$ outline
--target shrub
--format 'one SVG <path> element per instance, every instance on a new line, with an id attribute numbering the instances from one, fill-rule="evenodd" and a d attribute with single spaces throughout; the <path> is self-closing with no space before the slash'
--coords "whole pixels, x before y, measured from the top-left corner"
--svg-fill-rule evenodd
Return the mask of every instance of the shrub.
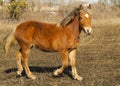
<path id="1" fill-rule="evenodd" d="M 23 12 L 24 12 L 27 7 L 27 0 L 20 0 L 14 1 L 16 0 L 11 0 L 10 5 L 8 7 L 9 12 L 10 16 L 10 19 L 13 20 L 18 20 Z"/>
<path id="2" fill-rule="evenodd" d="M 3 0 L 0 0 L 0 5 L 3 5 Z"/>

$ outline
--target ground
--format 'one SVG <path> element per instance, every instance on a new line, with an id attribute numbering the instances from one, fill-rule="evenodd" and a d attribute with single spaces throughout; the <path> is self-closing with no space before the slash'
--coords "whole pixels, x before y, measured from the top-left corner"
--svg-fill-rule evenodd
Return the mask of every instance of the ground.
<path id="1" fill-rule="evenodd" d="M 16 77 L 16 64 L 15 51 L 18 47 L 18 45 L 13 46 L 10 51 L 9 56 L 7 57 L 4 56 L 3 44 L 1 43 L 2 46 L 0 46 L 0 86 L 120 86 L 120 24 L 103 24 L 105 25 L 100 24 L 98 25 L 93 25 L 94 31 L 94 33 L 90 36 L 85 35 L 82 31 L 82 33 L 80 37 L 80 43 L 77 50 L 77 68 L 79 75 L 83 77 L 83 81 L 79 81 L 72 79 L 71 74 L 71 70 L 70 66 L 68 67 L 62 75 L 62 77 L 56 78 L 55 79 L 52 75 L 54 70 L 60 67 L 61 66 L 61 62 L 59 54 L 56 52 L 44 52 L 40 51 L 37 49 L 33 48 L 29 57 L 29 66 L 34 75 L 38 76 L 36 80 L 33 80 L 26 78 L 24 72 L 22 77 Z"/>

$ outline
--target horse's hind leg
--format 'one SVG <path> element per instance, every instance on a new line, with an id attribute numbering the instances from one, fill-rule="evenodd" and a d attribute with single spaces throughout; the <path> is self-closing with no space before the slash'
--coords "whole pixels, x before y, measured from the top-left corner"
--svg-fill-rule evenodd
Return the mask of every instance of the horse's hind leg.
<path id="1" fill-rule="evenodd" d="M 24 48 L 21 50 L 22 56 L 22 60 L 21 58 L 22 64 L 22 65 L 24 68 L 28 78 L 35 79 L 36 78 L 31 72 L 28 66 L 28 57 L 30 49 L 28 48 Z"/>
<path id="2" fill-rule="evenodd" d="M 79 76 L 77 72 L 76 65 L 76 49 L 72 50 L 69 54 L 70 63 L 72 67 L 72 72 L 73 78 L 81 81 L 82 79 L 83 78 Z"/>
<path id="3" fill-rule="evenodd" d="M 61 51 L 59 52 L 61 56 L 62 62 L 62 66 L 54 72 L 54 75 L 57 76 L 63 72 L 66 67 L 68 67 L 68 51 L 66 50 Z"/>
<path id="4" fill-rule="evenodd" d="M 23 75 L 21 74 L 23 70 L 23 68 L 21 62 L 22 55 L 19 49 L 16 53 L 17 66 L 18 69 L 17 74 L 19 76 Z"/>

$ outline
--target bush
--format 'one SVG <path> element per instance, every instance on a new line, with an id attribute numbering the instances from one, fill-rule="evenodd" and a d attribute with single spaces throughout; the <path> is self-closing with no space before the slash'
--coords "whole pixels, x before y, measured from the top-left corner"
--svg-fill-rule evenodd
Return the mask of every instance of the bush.
<path id="1" fill-rule="evenodd" d="M 9 12 L 10 16 L 10 19 L 13 20 L 18 20 L 23 12 L 24 12 L 27 7 L 27 0 L 20 0 L 14 1 L 16 0 L 11 0 L 10 5 L 8 7 Z"/>
<path id="2" fill-rule="evenodd" d="M 0 0 L 0 5 L 3 5 L 3 0 Z"/>

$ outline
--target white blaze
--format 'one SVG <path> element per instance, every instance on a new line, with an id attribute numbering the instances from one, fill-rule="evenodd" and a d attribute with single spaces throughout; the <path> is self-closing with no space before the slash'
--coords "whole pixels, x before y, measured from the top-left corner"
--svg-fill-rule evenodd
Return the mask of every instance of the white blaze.
<path id="1" fill-rule="evenodd" d="M 90 16 L 88 14 L 84 14 L 86 15 L 84 16 L 88 18 Z"/>

